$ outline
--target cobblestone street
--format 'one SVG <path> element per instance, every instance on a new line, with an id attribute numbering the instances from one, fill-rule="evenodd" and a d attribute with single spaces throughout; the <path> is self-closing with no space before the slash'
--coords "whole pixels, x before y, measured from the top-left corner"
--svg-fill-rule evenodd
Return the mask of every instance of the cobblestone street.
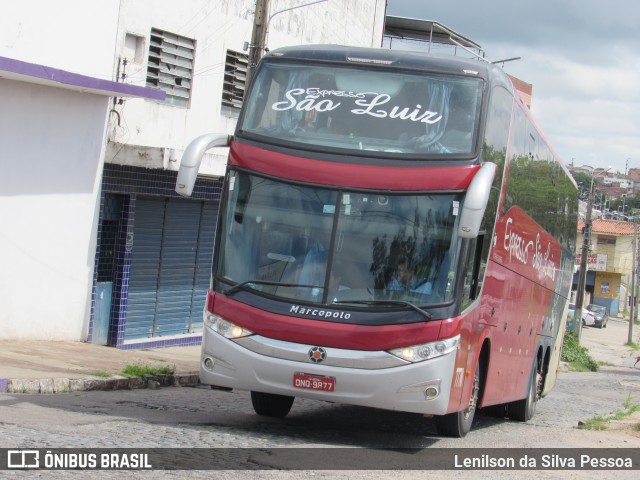
<path id="1" fill-rule="evenodd" d="M 637 403 L 640 399 L 640 369 L 632 367 L 635 353 L 626 345 L 627 322 L 612 321 L 606 329 L 584 329 L 581 343 L 590 348 L 596 360 L 606 363 L 598 372 L 585 373 L 561 371 L 555 390 L 539 402 L 536 415 L 530 422 L 522 423 L 479 416 L 471 433 L 464 439 L 438 437 L 431 420 L 415 415 L 297 399 L 289 416 L 281 420 L 255 416 L 247 391 L 226 393 L 203 387 L 194 387 L 87 392 L 50 395 L 6 394 L 0 397 L 0 423 L 3 436 L 2 448 L 239 448 L 236 455 L 248 457 L 237 461 L 249 461 L 250 452 L 241 448 L 310 447 L 424 448 L 552 448 L 640 448 L 640 433 L 614 425 L 607 431 L 576 430 L 577 423 L 598 416 L 607 416 L 620 409 L 628 398 Z M 101 477 L 120 478 L 121 472 L 100 472 Z M 74 472 L 47 472 L 65 479 Z M 373 478 L 370 472 L 360 472 L 359 478 Z M 496 478 L 511 478 L 504 471 Z M 233 472 L 241 478 L 249 472 Z M 544 472 L 564 478 L 560 472 Z M 320 477 L 329 473 L 317 472 Z"/>

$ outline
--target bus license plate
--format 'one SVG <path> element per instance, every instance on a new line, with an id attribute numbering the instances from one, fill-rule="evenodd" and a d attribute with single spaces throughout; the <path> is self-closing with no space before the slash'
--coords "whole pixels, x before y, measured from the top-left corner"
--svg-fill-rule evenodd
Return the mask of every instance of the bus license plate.
<path id="1" fill-rule="evenodd" d="M 335 377 L 321 376 L 302 373 L 294 373 L 293 380 L 293 386 L 296 388 L 312 390 L 327 391 L 331 392 L 335 390 Z"/>

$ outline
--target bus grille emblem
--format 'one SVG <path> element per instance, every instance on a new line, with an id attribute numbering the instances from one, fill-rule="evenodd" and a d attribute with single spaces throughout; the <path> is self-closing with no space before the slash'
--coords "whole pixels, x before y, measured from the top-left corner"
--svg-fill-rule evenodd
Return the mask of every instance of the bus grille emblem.
<path id="1" fill-rule="evenodd" d="M 311 348 L 308 353 L 309 360 L 314 363 L 319 363 L 325 360 L 327 355 L 326 351 L 324 348 L 315 346 Z"/>

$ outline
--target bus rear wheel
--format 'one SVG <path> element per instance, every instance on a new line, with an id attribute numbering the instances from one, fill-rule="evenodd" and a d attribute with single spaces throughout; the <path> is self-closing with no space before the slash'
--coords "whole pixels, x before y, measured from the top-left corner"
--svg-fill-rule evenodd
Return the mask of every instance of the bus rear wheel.
<path id="1" fill-rule="evenodd" d="M 510 419 L 523 422 L 529 421 L 534 416 L 538 399 L 542 390 L 542 382 L 543 378 L 537 367 L 537 363 L 535 363 L 532 369 L 529 390 L 526 397 L 523 399 L 518 401 L 512 402 L 508 405 L 508 414 Z"/>
<path id="2" fill-rule="evenodd" d="M 251 399 L 254 410 L 258 415 L 279 418 L 285 417 L 290 411 L 295 398 L 296 397 L 251 391 Z"/>
<path id="3" fill-rule="evenodd" d="M 474 418 L 479 396 L 480 386 L 480 364 L 478 364 L 475 371 L 471 395 L 468 406 L 462 411 L 435 417 L 436 427 L 439 435 L 459 438 L 463 437 L 470 431 Z"/>

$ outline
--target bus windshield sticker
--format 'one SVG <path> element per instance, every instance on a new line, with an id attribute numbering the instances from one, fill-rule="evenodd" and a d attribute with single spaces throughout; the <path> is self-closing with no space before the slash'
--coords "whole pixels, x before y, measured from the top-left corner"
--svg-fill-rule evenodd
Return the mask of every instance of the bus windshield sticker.
<path id="1" fill-rule="evenodd" d="M 409 107 L 402 107 L 395 105 L 377 109 L 391 100 L 391 96 L 387 94 L 381 94 L 374 92 L 357 93 L 349 92 L 324 91 L 321 93 L 334 95 L 340 97 L 356 97 L 355 104 L 362 108 L 354 108 L 349 111 L 356 115 L 367 115 L 379 118 L 394 118 L 429 124 L 439 123 L 443 118 L 442 114 L 423 108 L 421 104 L 416 104 L 412 111 Z M 294 88 L 286 92 L 285 96 L 288 100 L 273 103 L 271 108 L 276 111 L 296 110 L 310 112 L 325 112 L 332 111 L 341 106 L 342 102 L 335 102 L 329 99 L 319 97 L 317 88 Z M 306 94 L 305 98 L 301 99 L 294 98 Z M 372 97 L 368 101 L 367 96 Z"/>
<path id="2" fill-rule="evenodd" d="M 453 201 L 453 210 L 452 214 L 453 216 L 457 216 L 458 215 L 459 207 L 459 201 Z"/>
<path id="3" fill-rule="evenodd" d="M 335 205 L 334 205 L 327 204 L 323 206 L 323 213 L 332 214 L 336 213 L 335 212 Z"/>
<path id="4" fill-rule="evenodd" d="M 234 190 L 235 182 L 235 177 L 232 176 L 230 179 L 229 184 L 229 190 L 230 192 Z"/>

